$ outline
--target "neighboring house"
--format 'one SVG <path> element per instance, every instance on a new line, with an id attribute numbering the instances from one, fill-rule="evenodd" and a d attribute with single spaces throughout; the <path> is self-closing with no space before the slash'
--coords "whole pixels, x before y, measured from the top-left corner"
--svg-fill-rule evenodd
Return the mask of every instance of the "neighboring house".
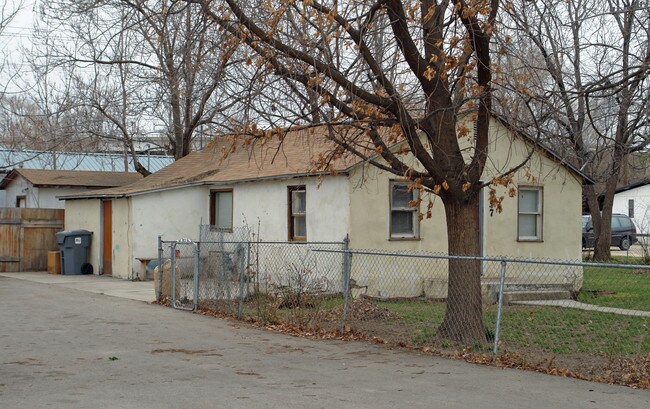
<path id="1" fill-rule="evenodd" d="M 58 196 L 77 194 L 97 189 L 121 186 L 135 182 L 143 178 L 139 173 L 65 170 L 46 170 L 17 168 L 9 172 L 0 182 L 0 189 L 5 192 L 4 202 L 0 203 L 0 207 L 40 208 L 57 209 L 64 209 L 64 202 L 58 199 Z"/>
<path id="2" fill-rule="evenodd" d="M 618 188 L 615 193 L 613 205 L 613 212 L 627 215 L 633 219 L 640 233 L 645 234 L 650 234 L 650 180 L 646 180 Z"/>
<path id="3" fill-rule="evenodd" d="M 96 171 L 118 172 L 122 171 L 135 172 L 133 161 L 130 155 L 111 153 L 45 151 L 29 150 L 18 150 L 9 148 L 0 144 L 0 179 L 4 178 L 13 168 L 63 170 Z M 155 154 L 147 151 L 137 155 L 139 162 L 151 172 L 155 172 L 174 162 L 173 156 Z M 0 205 L 5 203 L 6 195 L 4 190 L 0 190 Z"/>
<path id="4" fill-rule="evenodd" d="M 276 140 L 259 139 L 252 144 L 237 142 L 233 150 L 229 139 L 220 139 L 146 178 L 124 187 L 66 196 L 66 229 L 86 229 L 95 232 L 90 259 L 95 271 L 125 278 L 136 278 L 141 270 L 139 259 L 154 259 L 157 254 L 157 236 L 162 235 L 164 239 L 197 238 L 200 223 L 213 225 L 215 229 L 234 230 L 247 226 L 254 227 L 262 240 L 323 242 L 341 241 L 348 235 L 350 248 L 396 251 L 423 251 L 447 253 L 447 242 L 444 209 L 439 198 L 435 198 L 430 219 L 419 220 L 418 211 L 407 205 L 418 191 L 409 192 L 406 183 L 398 177 L 345 155 L 331 164 L 332 173 L 318 174 L 311 172 L 313 158 L 333 147 L 326 139 L 324 128 L 286 132 L 281 148 Z M 532 151 L 530 162 L 514 174 L 513 183 L 518 190 L 518 197 L 509 198 L 507 188 L 496 188 L 497 195 L 504 195 L 501 213 L 488 207 L 489 196 L 486 188 L 481 196 L 480 216 L 482 253 L 487 256 L 506 256 L 574 260 L 581 260 L 581 188 L 584 175 L 563 163 L 553 154 L 524 137 L 509 131 L 502 122 L 493 119 L 490 130 L 489 157 L 484 176 L 486 180 L 518 164 Z M 369 292 L 386 296 L 410 296 L 423 294 L 423 278 L 418 276 L 401 294 L 391 294 L 388 289 L 399 287 L 385 281 L 385 288 L 369 287 Z M 561 266 L 556 268 L 571 285 L 581 287 L 582 271 Z M 354 278 L 359 285 L 371 285 L 382 272 L 366 270 Z M 498 275 L 498 271 L 485 271 L 486 276 Z M 391 268 L 390 262 L 381 268 Z M 421 210 L 426 213 L 426 202 Z"/>

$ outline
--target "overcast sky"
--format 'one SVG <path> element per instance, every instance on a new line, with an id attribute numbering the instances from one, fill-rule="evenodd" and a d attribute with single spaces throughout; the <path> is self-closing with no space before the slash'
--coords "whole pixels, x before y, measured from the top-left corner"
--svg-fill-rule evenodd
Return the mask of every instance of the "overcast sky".
<path id="1" fill-rule="evenodd" d="M 19 58 L 16 52 L 19 48 L 20 44 L 27 47 L 31 43 L 32 35 L 33 18 L 34 14 L 33 10 L 35 1 L 29 1 L 25 0 L 19 13 L 9 24 L 3 33 L 0 34 L 0 46 L 6 51 L 11 53 L 12 59 Z M 6 12 L 16 7 L 21 2 L 13 0 L 0 0 L 0 4 L 5 6 Z"/>

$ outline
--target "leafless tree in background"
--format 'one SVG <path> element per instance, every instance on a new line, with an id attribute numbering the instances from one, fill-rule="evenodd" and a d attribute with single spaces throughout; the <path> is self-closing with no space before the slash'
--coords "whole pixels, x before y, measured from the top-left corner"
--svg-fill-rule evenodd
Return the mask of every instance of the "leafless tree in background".
<path id="1" fill-rule="evenodd" d="M 227 98 L 223 88 L 229 66 L 233 61 L 237 46 L 225 43 L 217 25 L 200 12 L 200 8 L 182 1 L 110 0 L 73 1 L 59 0 L 44 3 L 46 13 L 60 23 L 59 30 L 66 30 L 71 40 L 60 44 L 56 52 L 59 63 L 92 70 L 92 74 L 77 71 L 76 81 L 86 92 L 85 104 L 100 112 L 115 128 L 113 136 L 123 141 L 126 150 L 132 151 L 134 143 L 146 129 L 164 128 L 163 134 L 168 135 L 171 151 L 177 159 L 191 152 L 193 138 L 201 127 L 215 128 L 215 117 L 229 110 L 233 102 Z"/>
<path id="2" fill-rule="evenodd" d="M 8 103 L 7 101 L 6 88 L 11 75 L 8 52 L 3 48 L 0 52 L 0 115 L 6 116 L 6 112 L 1 107 Z M 22 7 L 22 1 L 13 3 L 3 2 L 0 8 L 0 39 L 3 39 L 6 30 L 8 26 L 14 19 Z M 0 123 L 0 137 L 4 137 L 6 134 L 6 130 L 2 128 Z"/>
<path id="3" fill-rule="evenodd" d="M 649 111 L 650 85 L 650 5 L 644 0 L 583 0 L 579 1 L 541 0 L 533 2 L 515 2 L 505 8 L 508 12 L 501 39 L 508 50 L 507 55 L 519 70 L 506 72 L 512 89 L 526 92 L 530 106 L 534 106 L 535 118 L 529 123 L 536 129 L 547 133 L 546 138 L 559 150 L 563 150 L 569 161 L 575 163 L 599 183 L 583 185 L 583 198 L 589 206 L 596 238 L 594 260 L 606 260 L 610 258 L 611 241 L 611 218 L 614 196 L 623 165 L 631 153 L 646 150 L 650 140 Z M 602 209 L 599 205 L 599 195 L 602 199 Z"/>

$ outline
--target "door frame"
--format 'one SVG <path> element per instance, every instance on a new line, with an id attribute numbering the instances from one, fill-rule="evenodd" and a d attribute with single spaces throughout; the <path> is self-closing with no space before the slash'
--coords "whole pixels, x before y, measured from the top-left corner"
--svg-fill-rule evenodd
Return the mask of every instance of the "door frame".
<path id="1" fill-rule="evenodd" d="M 98 273 L 104 275 L 112 275 L 112 209 L 113 199 L 100 199 L 100 230 L 99 269 Z M 108 244 L 106 238 L 107 235 L 105 230 L 106 228 L 106 203 L 111 203 L 108 207 L 110 211 L 109 217 L 111 218 L 110 224 L 111 230 L 108 235 L 110 241 Z M 105 272 L 105 255 L 107 247 L 111 255 L 111 263 L 109 272 Z"/>

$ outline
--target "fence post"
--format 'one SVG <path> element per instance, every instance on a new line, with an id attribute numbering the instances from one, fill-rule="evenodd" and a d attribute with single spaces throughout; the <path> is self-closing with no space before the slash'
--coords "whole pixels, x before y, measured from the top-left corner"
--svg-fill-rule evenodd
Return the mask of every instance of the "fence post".
<path id="1" fill-rule="evenodd" d="M 498 353 L 498 344 L 499 340 L 501 319 L 503 299 L 503 294 L 505 281 L 506 268 L 507 264 L 504 258 L 501 261 L 501 267 L 499 288 L 498 303 L 497 315 L 496 320 L 496 325 L 494 337 L 494 354 L 497 355 Z"/>
<path id="2" fill-rule="evenodd" d="M 348 308 L 350 293 L 350 280 L 351 258 L 351 254 L 347 251 L 349 248 L 349 236 L 346 236 L 343 242 L 343 248 L 346 252 L 343 255 L 342 267 L 343 283 L 343 292 L 344 296 L 343 313 L 342 320 L 340 328 L 340 332 L 344 333 L 345 328 L 347 320 Z"/>
<path id="3" fill-rule="evenodd" d="M 198 309 L 199 289 L 199 282 L 200 276 L 199 278 L 200 266 L 200 242 L 196 242 L 195 251 L 194 274 L 194 296 L 193 309 L 196 310 Z"/>
<path id="4" fill-rule="evenodd" d="M 247 247 L 246 260 L 246 274 L 248 278 L 248 280 L 246 284 L 247 290 L 247 294 L 250 294 L 251 290 L 251 280 L 252 276 L 251 271 L 251 242 L 250 240 L 246 242 Z"/>
<path id="5" fill-rule="evenodd" d="M 158 235 L 158 261 L 157 268 L 158 272 L 156 292 L 156 300 L 161 302 L 162 294 L 162 280 L 163 268 L 162 264 L 163 252 L 162 236 Z"/>
<path id="6" fill-rule="evenodd" d="M 170 245 L 171 269 L 170 273 L 171 285 L 171 291 L 172 305 L 175 309 L 176 303 L 176 246 L 176 242 L 172 242 Z"/>
<path id="7" fill-rule="evenodd" d="M 244 300 L 244 288 L 245 270 L 244 265 L 245 267 L 245 262 L 244 257 L 245 257 L 243 248 L 241 248 L 234 251 L 239 254 L 238 260 L 240 276 L 239 291 L 238 319 L 241 319 L 243 314 Z"/>

